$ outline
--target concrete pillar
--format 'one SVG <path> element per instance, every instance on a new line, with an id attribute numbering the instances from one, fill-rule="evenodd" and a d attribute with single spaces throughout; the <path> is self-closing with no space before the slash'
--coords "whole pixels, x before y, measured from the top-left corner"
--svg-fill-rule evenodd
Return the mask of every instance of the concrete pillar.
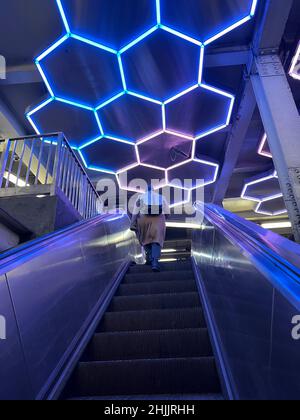
<path id="1" fill-rule="evenodd" d="M 289 85 L 286 74 L 279 57 L 275 54 L 256 57 L 255 73 L 251 75 L 251 79 L 257 102 L 267 135 L 275 166 L 279 176 L 279 179 L 284 199 L 293 228 L 295 240 L 300 243 L 300 116 Z"/>

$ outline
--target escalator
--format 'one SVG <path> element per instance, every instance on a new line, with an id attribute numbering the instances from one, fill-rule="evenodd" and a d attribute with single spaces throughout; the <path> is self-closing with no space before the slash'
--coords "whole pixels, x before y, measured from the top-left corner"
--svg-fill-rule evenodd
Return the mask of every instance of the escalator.
<path id="1" fill-rule="evenodd" d="M 174 264 L 164 264 L 161 273 L 152 273 L 150 267 L 140 266 L 130 268 L 99 325 L 83 357 L 77 366 L 64 394 L 64 398 L 73 399 L 107 399 L 116 398 L 155 399 L 159 398 L 174 399 L 222 399 L 221 388 L 204 315 L 200 302 L 191 261 Z"/>
<path id="2" fill-rule="evenodd" d="M 153 273 L 143 265 L 143 256 L 135 235 L 131 232 L 129 218 L 123 214 L 101 215 L 25 244 L 0 255 L 0 327 L 6 326 L 6 331 L 0 331 L 0 399 L 21 400 L 141 399 L 248 400 L 300 399 L 300 329 L 297 325 L 300 318 L 300 246 L 222 209 L 218 206 L 206 205 L 204 211 L 201 206 L 196 206 L 200 228 L 193 231 L 191 259 L 183 262 L 163 264 L 161 273 Z"/>

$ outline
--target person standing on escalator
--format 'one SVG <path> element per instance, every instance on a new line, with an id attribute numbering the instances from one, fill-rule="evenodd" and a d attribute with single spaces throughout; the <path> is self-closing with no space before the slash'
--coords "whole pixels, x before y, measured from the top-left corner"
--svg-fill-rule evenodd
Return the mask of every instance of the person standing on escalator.
<path id="1" fill-rule="evenodd" d="M 145 194 L 141 195 L 136 202 L 131 224 L 131 230 L 136 232 L 138 239 L 146 254 L 146 264 L 151 265 L 154 272 L 160 272 L 160 266 L 159 262 L 161 255 L 161 251 L 164 245 L 166 233 L 166 215 L 169 214 L 169 207 L 164 197 L 154 191 L 153 187 L 149 186 Z"/>

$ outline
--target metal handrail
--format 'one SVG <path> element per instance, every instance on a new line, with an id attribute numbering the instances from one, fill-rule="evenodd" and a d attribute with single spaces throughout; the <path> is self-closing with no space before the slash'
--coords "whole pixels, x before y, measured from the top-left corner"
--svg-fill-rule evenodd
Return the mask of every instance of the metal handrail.
<path id="1" fill-rule="evenodd" d="M 99 214 L 99 197 L 97 192 L 89 178 L 85 169 L 66 139 L 62 132 L 45 134 L 25 136 L 5 140 L 5 144 L 0 163 L 0 197 L 6 197 L 20 195 L 52 195 L 63 194 L 67 198 L 82 217 L 84 220 Z"/>
<path id="2" fill-rule="evenodd" d="M 203 206 L 196 204 L 195 205 L 197 210 L 204 214 L 205 218 L 223 234 L 229 241 L 240 249 L 252 262 L 259 271 L 264 274 L 273 285 L 294 305 L 300 309 L 300 262 L 299 258 L 300 252 L 300 246 L 272 232 L 268 231 L 253 223 L 239 217 L 216 205 L 206 205 L 203 211 Z"/>

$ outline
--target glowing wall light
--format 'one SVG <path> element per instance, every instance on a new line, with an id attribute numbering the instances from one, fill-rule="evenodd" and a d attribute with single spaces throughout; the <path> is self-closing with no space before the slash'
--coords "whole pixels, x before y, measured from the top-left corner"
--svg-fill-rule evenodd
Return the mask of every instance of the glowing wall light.
<path id="1" fill-rule="evenodd" d="M 258 150 L 258 154 L 264 157 L 273 158 L 272 153 L 266 150 L 266 149 L 268 138 L 267 139 L 267 134 L 264 134 L 261 140 Z"/>
<path id="2" fill-rule="evenodd" d="M 295 55 L 293 58 L 289 72 L 290 76 L 297 80 L 300 80 L 300 42 L 299 42 Z"/>
<path id="3" fill-rule="evenodd" d="M 260 201 L 256 207 L 255 210 L 256 213 L 268 216 L 277 216 L 282 215 L 287 213 L 287 212 L 286 208 L 281 209 L 279 210 L 271 211 L 263 210 L 262 208 L 265 203 L 269 203 L 278 199 L 283 198 L 283 194 L 278 194 L 266 198 Z"/>
<path id="4" fill-rule="evenodd" d="M 255 180 L 248 182 L 245 184 L 242 192 L 241 197 L 242 198 L 246 200 L 253 201 L 260 203 L 262 202 L 262 199 L 257 197 L 247 195 L 247 192 L 248 188 L 254 185 L 257 185 L 264 182 L 271 180 L 275 178 L 278 179 L 277 171 L 274 171 L 273 173 L 267 176 L 264 176 Z M 270 197 L 268 196 L 265 198 L 267 199 Z"/>

